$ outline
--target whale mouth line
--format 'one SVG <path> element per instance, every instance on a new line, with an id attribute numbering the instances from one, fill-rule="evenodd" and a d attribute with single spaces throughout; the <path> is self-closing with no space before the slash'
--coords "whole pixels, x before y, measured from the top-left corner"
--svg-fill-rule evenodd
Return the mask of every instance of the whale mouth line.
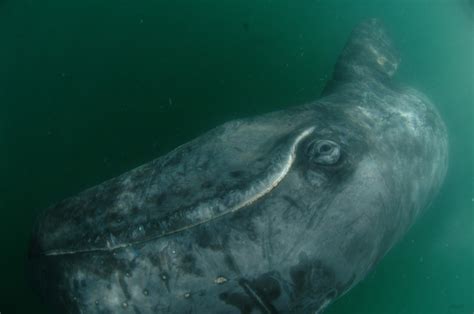
<path id="1" fill-rule="evenodd" d="M 288 174 L 296 158 L 296 151 L 299 143 L 314 131 L 315 127 L 313 126 L 302 131 L 281 154 L 277 154 L 277 159 L 283 158 L 272 163 L 268 170 L 263 175 L 264 179 L 258 180 L 249 185 L 246 189 L 230 191 L 223 197 L 202 202 L 196 206 L 181 210 L 164 217 L 164 219 L 171 221 L 171 227 L 163 227 L 161 231 L 153 233 L 138 240 L 125 243 L 111 244 L 113 237 L 111 235 L 111 241 L 107 241 L 105 246 L 80 249 L 53 249 L 45 251 L 41 254 L 47 256 L 70 255 L 72 254 L 96 252 L 109 252 L 144 243 L 187 230 L 235 212 L 256 202 L 266 196 L 278 186 Z M 179 219 L 181 221 L 189 222 L 183 225 L 172 225 L 173 219 Z"/>

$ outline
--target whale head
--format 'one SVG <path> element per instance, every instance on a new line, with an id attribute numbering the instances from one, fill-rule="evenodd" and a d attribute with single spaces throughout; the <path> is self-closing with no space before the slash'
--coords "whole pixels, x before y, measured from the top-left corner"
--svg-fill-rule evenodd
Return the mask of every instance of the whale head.
<path id="1" fill-rule="evenodd" d="M 408 229 L 431 201 L 442 183 L 447 167 L 447 134 L 443 123 L 433 104 L 418 91 L 396 85 L 392 80 L 401 60 L 380 22 L 372 18 L 355 28 L 335 67 L 334 75 L 320 99 L 304 105 L 255 117 L 232 121 L 217 127 L 161 157 L 52 206 L 40 216 L 33 232 L 30 253 L 33 282 L 47 303 L 61 313 L 123 313 L 132 310 L 138 313 L 215 313 L 251 313 L 256 310 L 265 313 L 319 313 L 361 280 Z"/>

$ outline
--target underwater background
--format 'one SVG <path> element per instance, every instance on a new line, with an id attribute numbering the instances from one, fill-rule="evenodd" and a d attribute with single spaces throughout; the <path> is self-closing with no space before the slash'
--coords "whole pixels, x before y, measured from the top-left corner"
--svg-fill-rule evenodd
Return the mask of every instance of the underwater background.
<path id="1" fill-rule="evenodd" d="M 188 0 L 41 0 L 0 0 L 0 313 L 49 313 L 30 289 L 27 274 L 26 256 L 31 227 L 38 212 L 51 204 L 166 153 L 175 147 L 228 120 L 255 115 L 304 103 L 318 98 L 353 27 L 364 18 L 377 17 L 382 19 L 400 52 L 402 62 L 395 79 L 399 83 L 413 86 L 426 94 L 437 106 L 448 127 L 450 142 L 450 164 L 446 180 L 440 194 L 403 240 L 392 249 L 372 273 L 359 285 L 333 304 L 326 314 L 435 314 L 474 313 L 474 158 L 474 1 L 468 0 L 236 0 L 232 1 Z"/>

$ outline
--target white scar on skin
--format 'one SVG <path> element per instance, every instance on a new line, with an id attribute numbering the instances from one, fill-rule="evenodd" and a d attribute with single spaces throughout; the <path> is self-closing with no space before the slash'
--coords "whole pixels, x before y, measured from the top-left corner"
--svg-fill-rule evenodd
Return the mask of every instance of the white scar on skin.
<path id="1" fill-rule="evenodd" d="M 267 174 L 263 174 L 263 179 L 252 182 L 248 188 L 243 190 L 232 190 L 221 198 L 203 202 L 196 206 L 181 213 L 181 221 L 191 221 L 194 223 L 190 223 L 157 233 L 153 234 L 136 241 L 130 241 L 126 243 L 116 244 L 107 243 L 106 247 L 101 247 L 73 250 L 52 250 L 45 252 L 45 255 L 61 255 L 99 251 L 110 251 L 123 248 L 142 243 L 183 231 L 237 211 L 250 205 L 268 194 L 280 184 L 289 172 L 296 158 L 296 151 L 299 143 L 313 132 L 316 127 L 310 127 L 301 132 L 292 142 L 287 152 L 284 156 L 284 160 L 276 162 L 269 170 Z"/>

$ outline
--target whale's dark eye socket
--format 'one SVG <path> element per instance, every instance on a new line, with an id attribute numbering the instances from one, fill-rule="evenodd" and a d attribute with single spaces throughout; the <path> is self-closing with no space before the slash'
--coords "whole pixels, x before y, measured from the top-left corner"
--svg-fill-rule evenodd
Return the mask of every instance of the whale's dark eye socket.
<path id="1" fill-rule="evenodd" d="M 307 154 L 311 161 L 319 164 L 330 165 L 335 164 L 339 160 L 340 156 L 340 148 L 338 144 L 332 141 L 328 140 L 316 140 L 308 144 L 307 150 Z"/>

